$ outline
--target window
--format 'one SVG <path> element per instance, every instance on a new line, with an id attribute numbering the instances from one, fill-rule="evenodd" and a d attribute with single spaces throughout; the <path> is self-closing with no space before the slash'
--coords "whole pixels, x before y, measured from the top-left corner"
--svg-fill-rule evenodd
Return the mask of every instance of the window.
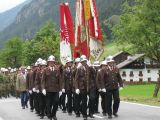
<path id="1" fill-rule="evenodd" d="M 151 78 L 148 78 L 148 82 L 151 82 Z"/>
<path id="2" fill-rule="evenodd" d="M 149 73 L 152 71 L 148 70 L 146 71 Z"/>
<path id="3" fill-rule="evenodd" d="M 124 82 L 127 80 L 123 79 L 123 83 Z"/>
<path id="4" fill-rule="evenodd" d="M 143 82 L 143 79 L 141 78 L 140 77 L 139 82 Z"/>
<path id="5" fill-rule="evenodd" d="M 126 73 L 127 72 L 123 71 L 122 76 L 125 77 L 126 77 Z"/>
<path id="6" fill-rule="evenodd" d="M 153 61 L 150 61 L 150 64 L 153 65 Z"/>
<path id="7" fill-rule="evenodd" d="M 139 71 L 139 76 L 142 77 L 143 75 L 142 71 Z"/>
<path id="8" fill-rule="evenodd" d="M 134 76 L 133 71 L 130 71 L 130 77 L 133 77 Z"/>
<path id="9" fill-rule="evenodd" d="M 133 79 L 130 79 L 130 82 L 133 82 Z"/>

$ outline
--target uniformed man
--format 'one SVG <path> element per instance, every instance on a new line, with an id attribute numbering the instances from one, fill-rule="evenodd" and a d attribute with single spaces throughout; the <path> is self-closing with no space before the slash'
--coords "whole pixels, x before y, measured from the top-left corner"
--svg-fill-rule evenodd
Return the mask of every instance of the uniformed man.
<path id="1" fill-rule="evenodd" d="M 106 73 L 107 69 L 108 71 L 107 62 L 106 61 L 102 61 L 100 67 L 100 69 L 98 70 L 96 79 L 97 87 L 101 97 L 101 104 L 103 116 L 106 116 L 107 112 L 106 105 L 106 91 L 105 87 Z"/>
<path id="2" fill-rule="evenodd" d="M 95 113 L 99 113 L 98 107 L 99 109 L 99 97 L 100 91 L 99 93 L 98 89 L 96 85 L 96 92 L 95 105 L 94 103 L 95 107 L 94 105 L 94 111 Z M 96 80 L 97 73 L 100 67 L 100 62 L 99 61 L 95 61 L 93 65 L 93 68 L 95 72 L 95 76 L 94 76 Z"/>
<path id="3" fill-rule="evenodd" d="M 13 96 L 15 96 L 15 82 L 14 84 L 15 80 L 14 81 L 15 77 L 14 70 L 12 69 L 11 68 L 9 76 L 10 80 L 10 94 Z"/>
<path id="4" fill-rule="evenodd" d="M 5 69 L 3 78 L 4 80 L 4 82 L 5 86 L 4 84 L 5 88 L 5 96 L 6 98 L 9 97 L 10 93 L 10 81 L 9 70 L 7 69 Z"/>
<path id="5" fill-rule="evenodd" d="M 44 71 L 42 77 L 42 92 L 45 96 L 46 94 L 46 103 L 47 111 L 47 115 L 50 120 L 57 120 L 56 114 L 57 112 L 59 100 L 59 92 L 62 88 L 61 78 L 59 69 L 58 68 L 55 64 L 55 58 L 52 54 L 48 59 L 48 66 Z"/>
<path id="6" fill-rule="evenodd" d="M 37 78 L 38 75 L 41 71 L 41 64 L 43 60 L 44 59 L 38 58 L 37 63 L 37 67 L 35 73 L 34 87 L 33 90 L 35 94 L 33 95 L 35 96 L 34 101 L 36 102 L 34 102 L 36 113 L 39 117 L 40 115 L 40 89 L 39 91 L 41 84 L 40 83 L 41 79 L 40 81 L 38 77 Z"/>
<path id="7" fill-rule="evenodd" d="M 107 70 L 107 75 L 104 88 L 106 89 L 107 104 L 107 108 L 108 118 L 111 119 L 112 119 L 112 114 L 116 117 L 118 117 L 118 114 L 117 114 L 120 102 L 119 91 L 119 89 L 123 89 L 123 83 L 120 75 L 119 70 L 116 66 L 115 61 L 114 61 L 112 56 L 107 59 L 107 60 L 109 68 L 108 72 Z M 112 97 L 114 102 L 112 107 L 112 104 Z M 113 111 L 112 109 L 113 107 Z"/>
<path id="8" fill-rule="evenodd" d="M 73 65 L 72 69 L 73 73 L 72 71 L 73 85 L 73 91 L 72 89 L 73 93 L 73 109 L 76 115 L 76 117 L 80 117 L 79 105 L 78 100 L 79 102 L 79 96 L 80 95 L 76 94 L 75 89 L 75 82 L 74 84 L 75 80 L 75 76 L 77 69 L 78 65 L 80 62 L 80 58 L 76 58 L 75 61 L 74 65 Z"/>
<path id="9" fill-rule="evenodd" d="M 80 111 L 80 110 L 79 110 L 78 109 L 82 108 L 81 109 L 81 112 L 83 116 L 84 120 L 87 120 L 87 93 L 89 89 L 89 85 L 88 87 L 89 81 L 89 68 L 87 64 L 87 59 L 85 55 L 82 55 L 81 58 L 81 63 L 79 63 L 79 64 L 76 71 L 75 78 L 75 84 L 76 94 L 79 94 L 79 98 L 78 101 L 79 99 L 78 103 L 82 103 L 78 106 L 80 107 L 77 107 L 77 112 L 78 111 L 79 111 Z"/>
<path id="10" fill-rule="evenodd" d="M 67 58 L 66 66 L 65 67 L 63 71 L 62 80 L 63 80 L 62 85 L 62 89 L 63 87 L 62 92 L 65 93 L 66 93 L 68 99 L 66 100 L 68 100 L 67 103 L 67 110 L 69 115 L 72 115 L 73 108 L 72 104 L 73 106 L 73 97 L 72 99 L 73 94 L 72 89 L 73 91 L 73 79 L 72 72 L 73 74 L 72 68 L 73 62 L 71 58 Z"/>
<path id="11" fill-rule="evenodd" d="M 42 76 L 43 72 L 46 67 L 47 63 L 45 60 L 43 60 L 40 62 L 40 66 L 38 70 L 37 71 L 36 77 L 35 80 L 35 86 L 39 100 L 38 98 L 38 102 L 39 104 L 38 105 L 40 106 L 38 106 L 40 114 L 40 119 L 43 119 L 44 118 L 45 106 L 46 106 L 45 101 L 45 95 L 43 95 L 42 90 Z"/>
<path id="12" fill-rule="evenodd" d="M 32 113 L 34 109 L 34 95 L 32 90 L 34 85 L 33 74 L 34 68 L 36 67 L 32 66 L 32 70 L 30 66 L 28 66 L 27 69 L 26 83 L 26 87 L 29 93 L 29 97 L 30 109 Z"/>

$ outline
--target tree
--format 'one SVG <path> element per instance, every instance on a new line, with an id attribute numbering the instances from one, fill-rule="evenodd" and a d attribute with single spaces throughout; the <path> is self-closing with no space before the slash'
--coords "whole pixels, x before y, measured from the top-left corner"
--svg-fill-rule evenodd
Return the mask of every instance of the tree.
<path id="1" fill-rule="evenodd" d="M 27 65 L 29 65 L 33 63 L 35 63 L 36 60 L 40 57 L 44 59 L 47 59 L 50 54 L 51 56 L 51 54 L 55 56 L 58 62 L 59 60 L 59 43 L 60 37 L 59 39 L 59 34 L 55 29 L 55 27 L 53 23 L 51 22 L 49 22 L 41 28 L 39 32 L 37 32 L 34 39 L 29 41 L 26 41 L 24 44 L 23 56 L 24 58 L 23 63 Z"/>
<path id="2" fill-rule="evenodd" d="M 120 23 L 117 25 L 113 27 L 113 34 L 115 39 L 122 44 L 124 43 L 128 43 L 132 45 L 133 48 L 136 52 L 145 53 L 145 55 L 155 60 L 159 63 L 160 63 L 160 0 L 135 0 L 135 4 L 132 6 L 129 5 L 128 2 L 125 2 L 123 6 L 123 13 L 120 17 Z"/>
<path id="3" fill-rule="evenodd" d="M 13 38 L 9 40 L 8 41 L 5 46 L 5 47 L 0 53 L 0 59 L 2 66 L 9 67 L 9 66 L 12 67 L 17 67 L 21 66 L 22 62 L 22 48 L 23 42 L 22 44 L 22 39 L 21 39 L 17 37 L 16 37 L 14 38 Z"/>

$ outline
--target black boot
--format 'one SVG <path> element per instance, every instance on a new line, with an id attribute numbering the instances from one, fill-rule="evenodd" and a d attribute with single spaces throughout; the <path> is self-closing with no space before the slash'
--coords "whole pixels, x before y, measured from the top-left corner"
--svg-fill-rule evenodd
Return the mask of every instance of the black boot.
<path id="1" fill-rule="evenodd" d="M 118 114 L 116 113 L 112 114 L 116 117 L 118 117 Z"/>
<path id="2" fill-rule="evenodd" d="M 54 115 L 53 120 L 57 120 L 57 117 L 55 116 Z"/>

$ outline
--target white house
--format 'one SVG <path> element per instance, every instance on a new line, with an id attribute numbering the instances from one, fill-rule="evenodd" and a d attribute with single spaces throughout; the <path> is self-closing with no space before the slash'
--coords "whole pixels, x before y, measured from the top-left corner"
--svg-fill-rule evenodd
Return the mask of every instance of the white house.
<path id="1" fill-rule="evenodd" d="M 117 66 L 120 70 L 121 78 L 122 76 L 123 81 L 132 82 L 156 82 L 159 76 L 158 73 L 160 73 L 160 64 L 157 63 L 152 60 L 144 55 L 145 54 L 137 54 L 133 56 L 128 56 L 128 59 L 124 61 L 117 65 Z"/>

